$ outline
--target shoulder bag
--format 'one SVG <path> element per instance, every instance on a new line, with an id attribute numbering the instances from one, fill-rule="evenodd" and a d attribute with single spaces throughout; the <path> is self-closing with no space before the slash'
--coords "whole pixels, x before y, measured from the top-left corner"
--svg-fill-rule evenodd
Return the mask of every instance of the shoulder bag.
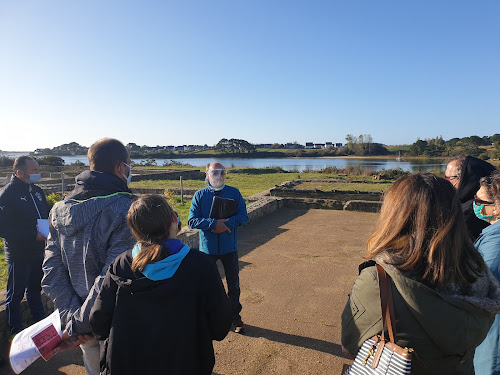
<path id="1" fill-rule="evenodd" d="M 366 340 L 363 344 L 358 352 L 352 365 L 343 369 L 342 375 L 369 375 L 373 374 L 380 375 L 387 374 L 396 375 L 411 374 L 411 361 L 413 349 L 403 348 L 395 344 L 395 326 L 394 311 L 390 278 L 385 271 L 380 265 L 376 264 L 378 279 L 381 305 L 383 328 L 382 333 Z M 385 326 L 389 335 L 389 341 L 386 341 L 385 334 Z"/>

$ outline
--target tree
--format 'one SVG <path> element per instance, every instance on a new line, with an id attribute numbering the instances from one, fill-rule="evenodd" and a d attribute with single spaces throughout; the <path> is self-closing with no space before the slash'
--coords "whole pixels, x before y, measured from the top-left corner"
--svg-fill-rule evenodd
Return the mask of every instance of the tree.
<path id="1" fill-rule="evenodd" d="M 61 157 L 55 156 L 44 156 L 46 157 L 36 158 L 37 162 L 41 165 L 56 166 L 64 166 L 65 162 L 64 161 Z"/>

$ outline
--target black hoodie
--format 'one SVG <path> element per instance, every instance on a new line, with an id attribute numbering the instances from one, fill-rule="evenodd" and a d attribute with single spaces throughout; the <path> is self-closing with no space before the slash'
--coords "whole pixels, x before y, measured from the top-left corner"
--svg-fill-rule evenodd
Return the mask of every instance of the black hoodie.
<path id="1" fill-rule="evenodd" d="M 475 241 L 483 229 L 489 225 L 488 223 L 476 217 L 473 210 L 473 204 L 474 196 L 477 192 L 480 186 L 479 182 L 482 177 L 489 176 L 492 172 L 496 170 L 494 166 L 480 159 L 468 155 L 464 162 L 461 175 L 459 187 L 457 192 L 461 205 L 468 231 L 472 241 Z"/>

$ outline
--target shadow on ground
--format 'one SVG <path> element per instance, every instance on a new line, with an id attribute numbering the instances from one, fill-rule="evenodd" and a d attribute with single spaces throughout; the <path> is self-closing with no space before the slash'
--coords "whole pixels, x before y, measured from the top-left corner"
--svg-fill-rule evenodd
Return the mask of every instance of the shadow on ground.
<path id="1" fill-rule="evenodd" d="M 250 325 L 245 325 L 245 335 L 250 337 L 257 338 L 261 337 L 271 341 L 277 342 L 322 352 L 338 356 L 343 358 L 341 345 L 317 339 L 280 332 Z"/>

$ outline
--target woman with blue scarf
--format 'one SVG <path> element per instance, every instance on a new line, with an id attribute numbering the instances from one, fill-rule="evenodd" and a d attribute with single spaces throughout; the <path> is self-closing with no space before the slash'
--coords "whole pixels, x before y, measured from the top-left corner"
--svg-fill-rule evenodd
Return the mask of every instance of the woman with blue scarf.
<path id="1" fill-rule="evenodd" d="M 483 220 L 491 224 L 482 230 L 481 234 L 475 242 L 474 245 L 483 256 L 486 263 L 496 278 L 500 281 L 500 172 L 495 172 L 489 177 L 483 177 L 480 181 L 480 188 L 474 198 L 473 205 L 474 212 L 478 218 Z M 477 347 L 474 359 L 474 366 L 477 375 L 489 375 L 500 374 L 500 314 L 497 314 L 485 340 Z"/>
<path id="2" fill-rule="evenodd" d="M 91 313 L 90 319 L 95 337 L 101 341 L 101 374 L 211 374 L 215 361 L 212 340 L 221 340 L 227 335 L 232 321 L 231 308 L 216 266 L 205 254 L 193 250 L 176 238 L 178 217 L 162 196 L 145 195 L 133 202 L 128 213 L 127 222 L 137 242 L 134 248 L 122 254 L 111 264 Z"/>

